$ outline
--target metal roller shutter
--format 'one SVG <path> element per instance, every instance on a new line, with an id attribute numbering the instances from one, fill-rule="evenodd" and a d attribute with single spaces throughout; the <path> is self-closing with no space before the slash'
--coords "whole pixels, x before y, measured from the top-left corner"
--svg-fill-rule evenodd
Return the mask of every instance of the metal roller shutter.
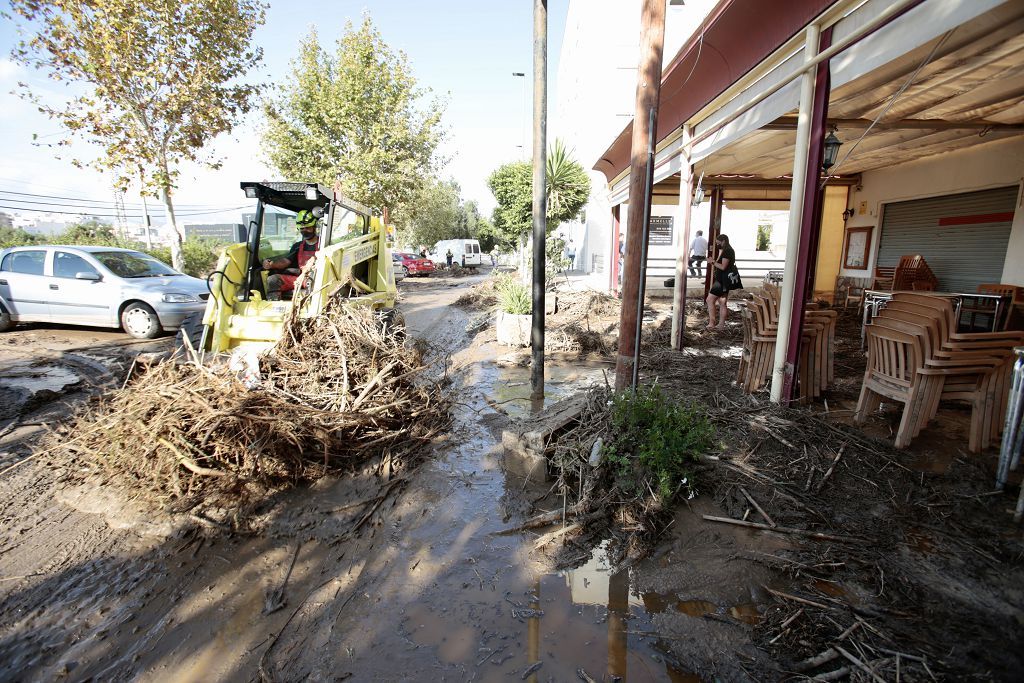
<path id="1" fill-rule="evenodd" d="M 1018 191 L 1016 186 L 895 203 L 885 205 L 877 263 L 881 266 L 896 266 L 903 255 L 922 254 L 937 277 L 941 291 L 975 292 L 980 283 L 999 283 L 1002 275 Z"/>

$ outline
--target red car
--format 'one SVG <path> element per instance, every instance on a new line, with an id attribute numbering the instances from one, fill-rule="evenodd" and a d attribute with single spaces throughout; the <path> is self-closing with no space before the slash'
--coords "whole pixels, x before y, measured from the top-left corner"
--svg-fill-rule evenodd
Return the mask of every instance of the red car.
<path id="1" fill-rule="evenodd" d="M 435 269 L 433 262 L 430 260 L 411 253 L 393 252 L 392 254 L 393 264 L 396 270 L 401 270 L 405 276 L 421 276 L 428 277 Z"/>

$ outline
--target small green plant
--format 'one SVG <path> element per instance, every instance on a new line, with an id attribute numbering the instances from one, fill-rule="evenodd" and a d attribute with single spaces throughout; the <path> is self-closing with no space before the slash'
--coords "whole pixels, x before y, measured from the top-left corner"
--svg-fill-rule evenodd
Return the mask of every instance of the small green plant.
<path id="1" fill-rule="evenodd" d="M 500 307 L 504 312 L 515 315 L 529 315 L 532 311 L 532 298 L 530 290 L 524 285 L 510 276 L 497 284 L 496 288 Z"/>
<path id="2" fill-rule="evenodd" d="M 656 494 L 663 505 L 668 505 L 683 490 L 688 495 L 694 491 L 694 482 L 691 465 L 713 445 L 714 430 L 706 415 L 694 405 L 676 403 L 665 396 L 657 385 L 650 387 L 639 387 L 636 392 L 624 391 L 612 397 L 610 433 L 614 436 L 604 447 L 604 457 L 613 466 L 618 485 L 628 494 L 643 495 L 649 486 Z"/>
<path id="3" fill-rule="evenodd" d="M 757 225 L 757 231 L 755 249 L 757 251 L 766 251 L 770 250 L 772 230 L 773 226 L 769 223 L 765 223 Z"/>

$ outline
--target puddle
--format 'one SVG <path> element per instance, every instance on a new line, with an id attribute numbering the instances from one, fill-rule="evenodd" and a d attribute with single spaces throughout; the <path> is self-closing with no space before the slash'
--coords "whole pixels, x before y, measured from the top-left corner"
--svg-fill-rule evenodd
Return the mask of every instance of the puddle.
<path id="1" fill-rule="evenodd" d="M 676 605 L 677 610 L 688 616 L 695 617 L 702 617 L 708 614 L 716 613 L 718 608 L 715 604 L 704 600 L 689 600 L 685 601 L 679 601 Z"/>
<path id="2" fill-rule="evenodd" d="M 573 364 L 545 362 L 545 386 L 544 407 L 548 407 L 585 386 L 604 381 L 606 371 L 611 378 L 615 367 L 607 363 L 587 362 Z M 491 387 L 490 400 L 512 417 L 523 417 L 531 413 L 531 404 L 530 367 L 498 367 Z"/>
<path id="3" fill-rule="evenodd" d="M 78 374 L 68 368 L 52 365 L 43 364 L 30 366 L 20 365 L 10 369 L 0 372 L 0 377 L 7 389 L 19 389 L 33 394 L 43 391 L 59 393 L 67 387 L 78 383 L 82 380 Z"/>
<path id="4" fill-rule="evenodd" d="M 750 625 L 756 625 L 762 621 L 763 616 L 754 603 L 746 603 L 730 607 L 728 611 L 729 615 L 740 621 Z"/>
<path id="5" fill-rule="evenodd" d="M 708 356 L 726 359 L 734 358 L 738 358 L 742 355 L 743 347 L 736 345 L 723 348 L 713 347 L 700 348 L 694 347 L 685 347 L 682 351 L 683 355 L 690 356 Z"/>

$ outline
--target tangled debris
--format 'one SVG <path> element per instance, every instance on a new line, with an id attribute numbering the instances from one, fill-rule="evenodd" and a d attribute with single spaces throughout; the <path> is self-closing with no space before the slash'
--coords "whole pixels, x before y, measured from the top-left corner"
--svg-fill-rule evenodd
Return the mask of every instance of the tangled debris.
<path id="1" fill-rule="evenodd" d="M 554 533 L 564 536 L 571 531 L 580 531 L 592 536 L 607 527 L 615 543 L 612 552 L 614 561 L 635 561 L 644 555 L 652 542 L 663 532 L 672 513 L 672 502 L 693 495 L 695 469 L 699 455 L 712 446 L 711 427 L 701 411 L 691 405 L 679 404 L 667 399 L 656 386 L 615 394 L 607 387 L 593 387 L 583 397 L 580 412 L 558 439 L 550 462 L 558 476 L 554 487 L 563 499 L 563 511 L 527 521 L 527 525 L 549 524 L 562 518 L 572 525 Z M 574 546 L 585 547 L 584 539 L 576 539 Z M 563 558 L 559 564 L 572 564 L 568 558 Z"/>
<path id="2" fill-rule="evenodd" d="M 837 342 L 836 385 L 819 408 L 784 409 L 744 393 L 730 382 L 737 365 L 729 350 L 740 342 L 738 329 L 688 332 L 689 347 L 678 353 L 655 345 L 644 350 L 652 362 L 642 364 L 646 381 L 657 381 L 677 395 L 703 404 L 727 446 L 701 478 L 728 522 L 790 541 L 772 553 L 741 551 L 734 560 L 767 566 L 786 577 L 785 588 L 768 590 L 773 597 L 753 633 L 756 642 L 793 673 L 822 680 L 1011 680 L 1024 664 L 1022 608 L 1017 587 L 1024 572 L 1024 542 L 1019 533 L 1008 533 L 1002 493 L 992 491 L 992 477 L 983 458 L 953 454 L 946 472 L 921 465 L 955 451 L 956 436 L 936 434 L 933 447 L 924 433 L 911 452 L 897 451 L 887 439 L 893 415 L 873 419 L 867 430 L 847 425 L 864 367 L 857 314 L 840 316 L 840 338 Z M 722 517 L 704 517 L 713 526 L 724 526 Z"/>
<path id="3" fill-rule="evenodd" d="M 101 398 L 56 435 L 53 450 L 68 452 L 102 468 L 124 485 L 139 489 L 174 510 L 189 509 L 201 503 L 231 510 L 237 518 L 269 492 L 316 479 L 328 473 L 346 472 L 377 461 L 391 471 L 412 465 L 426 443 L 449 424 L 449 399 L 440 381 L 421 377 L 425 366 L 420 351 L 405 345 L 382 315 L 358 306 L 335 305 L 313 320 L 290 318 L 280 343 L 259 360 L 259 385 L 249 389 L 226 366 L 205 367 L 193 362 L 167 361 L 148 368 L 125 388 Z"/>

